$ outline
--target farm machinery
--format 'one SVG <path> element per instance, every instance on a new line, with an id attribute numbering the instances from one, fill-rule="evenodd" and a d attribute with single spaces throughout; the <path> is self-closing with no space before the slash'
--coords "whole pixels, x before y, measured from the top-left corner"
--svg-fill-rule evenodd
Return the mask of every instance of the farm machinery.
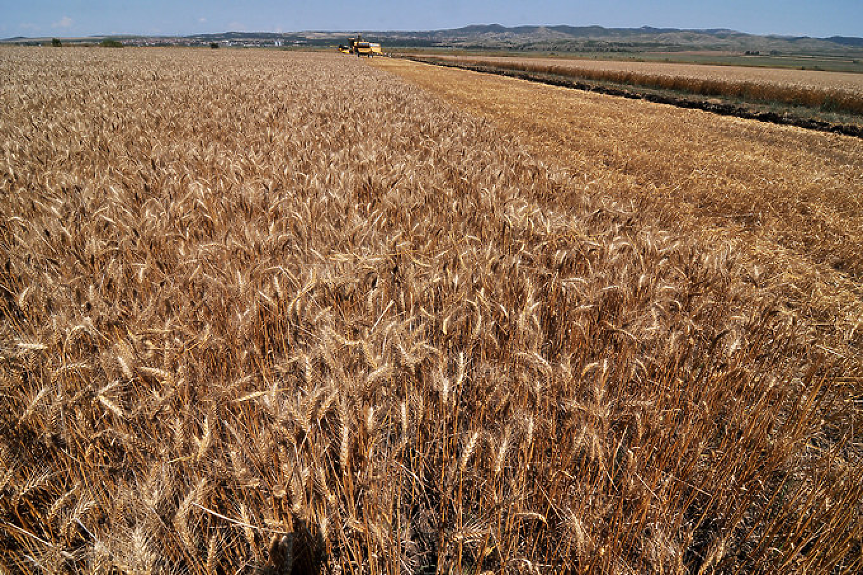
<path id="1" fill-rule="evenodd" d="M 350 38 L 347 45 L 339 45 L 338 49 L 340 52 L 348 54 L 355 54 L 358 56 L 364 56 L 371 57 L 375 55 L 382 55 L 381 44 L 369 42 L 363 40 L 361 35 L 358 33 L 356 38 Z"/>

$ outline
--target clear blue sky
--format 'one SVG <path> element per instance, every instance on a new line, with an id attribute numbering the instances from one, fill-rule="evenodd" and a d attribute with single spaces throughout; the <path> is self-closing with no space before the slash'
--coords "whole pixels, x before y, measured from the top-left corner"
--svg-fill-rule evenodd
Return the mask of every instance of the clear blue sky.
<path id="1" fill-rule="evenodd" d="M 629 27 L 726 28 L 758 34 L 804 35 L 818 37 L 837 35 L 863 36 L 863 0 L 654 0 L 356 0 L 252 0 L 248 1 L 208 0 L 0 0 L 0 38 L 19 36 L 56 36 L 63 37 L 125 33 L 166 35 L 234 31 L 260 31 L 283 32 L 313 30 L 371 31 L 378 30 L 423 30 L 458 27 L 471 24 L 497 23 L 509 26 L 528 24 L 600 25 L 607 27 Z"/>

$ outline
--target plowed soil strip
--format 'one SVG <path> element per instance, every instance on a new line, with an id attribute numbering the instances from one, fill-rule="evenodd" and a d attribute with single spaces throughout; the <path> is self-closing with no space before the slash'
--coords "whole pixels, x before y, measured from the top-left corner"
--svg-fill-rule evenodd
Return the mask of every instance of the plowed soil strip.
<path id="1" fill-rule="evenodd" d="M 460 107 L 490 120 L 497 128 L 508 131 L 546 161 L 565 167 L 582 178 L 586 189 L 634 204 L 643 216 L 654 218 L 664 227 L 684 234 L 700 236 L 705 243 L 725 242 L 744 246 L 753 259 L 753 282 L 769 282 L 793 312 L 813 324 L 813 343 L 854 359 L 853 364 L 859 368 L 863 336 L 863 255 L 858 247 L 863 244 L 863 141 L 855 138 L 677 108 L 670 106 L 566 89 L 511 78 L 394 59 L 379 59 L 373 64 L 401 76 Z"/>

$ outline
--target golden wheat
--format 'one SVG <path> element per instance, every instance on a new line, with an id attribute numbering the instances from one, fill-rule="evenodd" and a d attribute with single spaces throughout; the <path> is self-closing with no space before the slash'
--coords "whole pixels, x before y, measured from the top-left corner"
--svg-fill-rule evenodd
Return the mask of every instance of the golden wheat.
<path id="1" fill-rule="evenodd" d="M 487 121 L 454 109 L 387 73 L 338 55 L 183 50 L 1 50 L 0 245 L 0 342 L 0 561 L 11 572 L 230 573 L 257 568 L 266 573 L 539 572 L 641 573 L 650 571 L 851 572 L 861 567 L 863 471 L 859 458 L 860 407 L 825 379 L 843 366 L 811 350 L 802 319 L 778 312 L 777 295 L 749 279 L 756 274 L 733 249 L 669 233 L 577 175 L 543 163 Z"/>

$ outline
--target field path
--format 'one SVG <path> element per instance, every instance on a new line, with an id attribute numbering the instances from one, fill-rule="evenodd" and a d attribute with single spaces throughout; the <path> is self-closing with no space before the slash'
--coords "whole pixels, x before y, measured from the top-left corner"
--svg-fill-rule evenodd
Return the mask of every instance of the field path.
<path id="1" fill-rule="evenodd" d="M 725 242 L 745 246 L 757 268 L 753 282 L 770 282 L 791 308 L 811 322 L 816 331 L 812 337 L 830 350 L 856 358 L 852 363 L 860 367 L 863 344 L 863 251 L 858 247 L 863 245 L 863 140 L 681 109 L 669 106 L 582 92 L 509 78 L 382 57 L 373 64 L 401 76 L 457 106 L 488 119 L 512 135 L 544 161 L 562 166 L 583 178 L 585 189 L 634 204 L 645 217 L 655 218 L 663 227 L 682 233 L 699 235 L 705 243 Z"/>

